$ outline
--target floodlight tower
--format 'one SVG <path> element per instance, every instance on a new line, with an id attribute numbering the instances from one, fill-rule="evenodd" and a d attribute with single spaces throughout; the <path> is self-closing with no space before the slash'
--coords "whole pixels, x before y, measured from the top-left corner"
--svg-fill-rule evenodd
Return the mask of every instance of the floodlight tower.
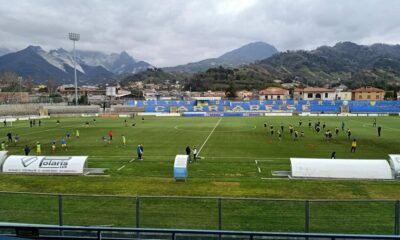
<path id="1" fill-rule="evenodd" d="M 75 42 L 80 40 L 80 34 L 76 33 L 69 33 L 69 39 L 73 41 L 73 53 L 74 71 L 75 89 L 75 105 L 78 105 L 78 98 L 77 81 L 76 64 L 75 46 Z"/>

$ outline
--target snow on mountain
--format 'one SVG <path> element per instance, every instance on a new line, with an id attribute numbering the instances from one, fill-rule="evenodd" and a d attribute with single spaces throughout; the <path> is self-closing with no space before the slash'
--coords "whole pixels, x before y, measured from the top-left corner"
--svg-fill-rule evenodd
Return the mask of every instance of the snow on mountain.
<path id="1" fill-rule="evenodd" d="M 104 53 L 95 51 L 78 51 L 76 52 L 77 58 L 78 58 L 87 65 L 92 66 L 102 66 L 111 71 L 110 66 L 111 66 L 113 62 L 115 62 L 118 57 L 118 54 L 110 54 L 108 55 Z"/>
<path id="2" fill-rule="evenodd" d="M 53 61 L 54 63 L 62 66 L 63 67 L 59 69 L 63 69 L 61 70 L 66 71 L 64 65 L 67 65 L 71 67 L 72 68 L 74 68 L 73 56 L 67 51 L 61 48 L 56 50 L 51 50 L 49 53 L 45 53 L 43 57 L 48 59 L 48 61 Z M 77 62 L 78 63 L 76 66 L 77 71 L 82 72 L 80 73 L 85 73 L 77 58 Z"/>
<path id="3" fill-rule="evenodd" d="M 116 74 L 137 73 L 137 72 L 144 71 L 148 68 L 154 67 L 148 63 L 143 61 L 139 61 L 130 56 L 127 52 L 124 51 L 119 54 L 114 53 L 106 54 L 101 52 L 93 51 L 77 51 L 77 56 L 81 61 L 87 65 L 92 66 L 102 66 L 108 70 Z"/>

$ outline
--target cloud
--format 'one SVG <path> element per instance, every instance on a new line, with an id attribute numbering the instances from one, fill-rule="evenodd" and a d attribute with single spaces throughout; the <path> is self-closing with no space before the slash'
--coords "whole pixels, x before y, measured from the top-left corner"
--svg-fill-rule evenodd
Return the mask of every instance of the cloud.
<path id="1" fill-rule="evenodd" d="M 105 0 L 37 0 L 33 1 L 27 0 L 12 1 L 0 0 L 0 31 L 1 47 L 16 48 L 20 49 L 30 45 L 39 45 L 47 49 L 60 48 L 71 49 L 72 44 L 67 37 L 68 32 L 77 32 L 81 34 L 81 39 L 76 46 L 80 49 L 102 51 L 110 53 L 125 50 L 137 59 L 144 60 L 158 66 L 171 66 L 218 56 L 228 51 L 252 41 L 264 41 L 274 45 L 280 50 L 297 49 L 311 49 L 321 45 L 331 45 L 339 41 L 352 41 L 363 44 L 371 44 L 377 42 L 395 44 L 400 41 L 400 19 L 397 15 L 400 10 L 400 2 L 396 0 L 345 0 L 328 1 L 324 0 L 161 0 L 138 1 L 122 0 L 117 1 Z"/>

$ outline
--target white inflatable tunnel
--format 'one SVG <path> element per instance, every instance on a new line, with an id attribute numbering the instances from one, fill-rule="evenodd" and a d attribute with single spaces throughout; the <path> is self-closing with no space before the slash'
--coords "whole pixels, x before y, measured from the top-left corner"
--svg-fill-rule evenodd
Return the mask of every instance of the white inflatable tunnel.
<path id="1" fill-rule="evenodd" d="M 290 158 L 291 164 L 291 178 L 322 178 L 345 179 L 380 179 L 385 180 L 394 178 L 389 162 L 386 160 L 366 160 L 362 159 L 358 160 L 350 159 L 328 159 L 306 158 Z"/>

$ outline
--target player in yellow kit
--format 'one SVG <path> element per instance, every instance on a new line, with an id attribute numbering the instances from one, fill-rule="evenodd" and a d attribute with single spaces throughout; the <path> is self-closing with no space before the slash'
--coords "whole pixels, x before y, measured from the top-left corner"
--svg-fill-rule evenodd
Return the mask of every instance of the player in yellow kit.
<path id="1" fill-rule="evenodd" d="M 41 146 L 40 142 L 37 142 L 36 147 L 36 154 L 39 155 L 41 154 Z"/>
<path id="2" fill-rule="evenodd" d="M 123 134 L 122 136 L 122 140 L 124 147 L 126 144 L 126 138 Z"/>

